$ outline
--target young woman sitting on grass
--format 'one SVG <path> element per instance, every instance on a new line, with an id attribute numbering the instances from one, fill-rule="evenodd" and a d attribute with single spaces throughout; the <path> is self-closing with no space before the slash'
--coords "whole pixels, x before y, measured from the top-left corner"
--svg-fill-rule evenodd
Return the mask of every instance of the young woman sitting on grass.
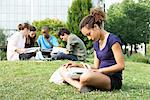
<path id="1" fill-rule="evenodd" d="M 124 57 L 122 52 L 121 45 L 122 44 L 119 38 L 113 34 L 104 30 L 103 25 L 102 25 L 105 18 L 105 15 L 103 11 L 99 9 L 100 10 L 96 12 L 98 13 L 92 13 L 92 14 L 85 17 L 81 20 L 79 28 L 83 35 L 88 37 L 88 39 L 94 41 L 93 48 L 94 46 L 94 67 L 85 72 L 80 76 L 79 80 L 74 80 L 66 75 L 65 73 L 66 73 L 68 68 L 76 66 L 77 67 L 83 68 L 83 65 L 72 62 L 65 64 L 61 73 L 62 76 L 65 81 L 71 85 L 75 87 L 81 92 L 88 92 L 92 90 L 93 88 L 96 89 L 107 91 L 110 91 L 116 89 L 121 89 L 122 83 L 122 72 L 124 68 L 125 64 L 124 63 Z"/>

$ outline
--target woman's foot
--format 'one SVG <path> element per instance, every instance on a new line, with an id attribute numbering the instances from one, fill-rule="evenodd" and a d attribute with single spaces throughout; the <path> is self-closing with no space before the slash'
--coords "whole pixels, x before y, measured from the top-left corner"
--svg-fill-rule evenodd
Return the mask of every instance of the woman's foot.
<path id="1" fill-rule="evenodd" d="M 80 88 L 80 93 L 84 93 L 93 91 L 95 89 L 93 88 L 88 86 L 84 86 Z"/>

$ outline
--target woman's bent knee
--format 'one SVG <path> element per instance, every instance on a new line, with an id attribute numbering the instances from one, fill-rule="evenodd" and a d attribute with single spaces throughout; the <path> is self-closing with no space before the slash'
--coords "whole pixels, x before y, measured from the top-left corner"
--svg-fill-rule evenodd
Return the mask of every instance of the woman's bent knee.
<path id="1" fill-rule="evenodd" d="M 83 74 L 80 76 L 80 83 L 84 85 L 87 85 L 89 83 L 92 76 L 92 75 L 88 72 Z"/>

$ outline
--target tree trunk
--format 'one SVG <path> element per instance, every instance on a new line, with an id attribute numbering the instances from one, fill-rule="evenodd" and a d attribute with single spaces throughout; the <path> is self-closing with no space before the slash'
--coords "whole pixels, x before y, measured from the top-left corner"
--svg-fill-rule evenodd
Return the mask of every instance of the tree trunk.
<path id="1" fill-rule="evenodd" d="M 130 47 L 131 45 L 130 55 L 132 55 L 132 53 L 133 49 L 132 51 L 133 47 L 131 43 Z"/>
<path id="2" fill-rule="evenodd" d="M 128 53 L 126 51 L 127 45 L 125 45 L 125 49 L 124 54 Z"/>
<path id="3" fill-rule="evenodd" d="M 137 45 L 135 43 L 134 46 L 135 53 L 137 53 Z"/>
<path id="4" fill-rule="evenodd" d="M 145 57 L 147 55 L 146 44 L 146 42 L 144 42 L 145 50 Z"/>

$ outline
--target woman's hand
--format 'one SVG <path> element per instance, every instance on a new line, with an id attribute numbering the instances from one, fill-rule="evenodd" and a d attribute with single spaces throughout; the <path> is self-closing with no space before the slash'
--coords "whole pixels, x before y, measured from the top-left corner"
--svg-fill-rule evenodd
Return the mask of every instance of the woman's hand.
<path id="1" fill-rule="evenodd" d="M 25 52 L 26 49 L 24 48 L 19 48 L 15 50 L 16 52 L 20 54 Z"/>
<path id="2" fill-rule="evenodd" d="M 102 70 L 100 69 L 90 69 L 90 71 L 94 72 L 98 72 L 102 73 Z"/>
<path id="3" fill-rule="evenodd" d="M 81 67 L 83 65 L 79 64 L 78 64 L 72 61 L 71 61 L 67 63 L 62 66 L 66 68 L 77 67 Z"/>

